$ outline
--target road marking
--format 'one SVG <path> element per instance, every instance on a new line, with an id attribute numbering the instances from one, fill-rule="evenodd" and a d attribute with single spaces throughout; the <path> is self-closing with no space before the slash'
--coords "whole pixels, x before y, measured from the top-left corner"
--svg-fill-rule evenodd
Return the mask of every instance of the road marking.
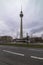
<path id="1" fill-rule="evenodd" d="M 5 52 L 17 55 L 24 56 L 24 54 L 13 52 L 5 50 L 2 50 Z"/>
<path id="2" fill-rule="evenodd" d="M 29 49 L 27 50 L 38 51 L 43 51 L 43 50 L 33 49 Z"/>
<path id="3" fill-rule="evenodd" d="M 34 59 L 43 60 L 43 58 L 34 56 L 29 56 Z"/>

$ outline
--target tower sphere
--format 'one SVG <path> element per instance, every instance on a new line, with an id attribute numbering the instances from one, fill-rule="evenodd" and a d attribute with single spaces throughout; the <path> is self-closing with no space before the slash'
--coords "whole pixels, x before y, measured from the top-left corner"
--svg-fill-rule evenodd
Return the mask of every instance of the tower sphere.
<path id="1" fill-rule="evenodd" d="M 20 13 L 20 17 L 23 17 L 23 12 L 21 11 Z"/>

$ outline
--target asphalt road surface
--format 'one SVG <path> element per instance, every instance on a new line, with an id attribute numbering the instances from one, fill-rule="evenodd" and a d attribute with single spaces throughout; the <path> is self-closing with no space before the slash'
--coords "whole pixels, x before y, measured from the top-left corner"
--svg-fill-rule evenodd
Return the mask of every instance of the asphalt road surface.
<path id="1" fill-rule="evenodd" d="M 37 48 L 28 48 L 20 47 L 8 46 L 4 46 L 0 45 L 0 65 L 43 65 L 43 49 Z"/>

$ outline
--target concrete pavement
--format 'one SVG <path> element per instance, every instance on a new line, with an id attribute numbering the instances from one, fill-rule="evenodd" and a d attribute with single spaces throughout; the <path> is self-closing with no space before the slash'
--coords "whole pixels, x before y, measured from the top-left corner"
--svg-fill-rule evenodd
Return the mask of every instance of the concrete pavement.
<path id="1" fill-rule="evenodd" d="M 4 46 L 0 45 L 0 65 L 43 65 L 43 49 L 37 48 L 28 48 L 20 47 L 8 46 Z"/>

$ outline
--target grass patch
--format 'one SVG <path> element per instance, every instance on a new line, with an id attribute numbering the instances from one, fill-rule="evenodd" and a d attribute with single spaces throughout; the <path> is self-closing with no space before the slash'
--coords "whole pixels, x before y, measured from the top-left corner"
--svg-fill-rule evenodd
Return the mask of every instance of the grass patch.
<path id="1" fill-rule="evenodd" d="M 23 44 L 17 43 L 13 44 L 9 43 L 4 44 L 6 43 L 2 44 L 0 44 L 1 45 L 13 46 L 22 47 L 34 48 L 43 48 L 43 45 L 35 45 L 27 44 L 21 43 Z"/>

